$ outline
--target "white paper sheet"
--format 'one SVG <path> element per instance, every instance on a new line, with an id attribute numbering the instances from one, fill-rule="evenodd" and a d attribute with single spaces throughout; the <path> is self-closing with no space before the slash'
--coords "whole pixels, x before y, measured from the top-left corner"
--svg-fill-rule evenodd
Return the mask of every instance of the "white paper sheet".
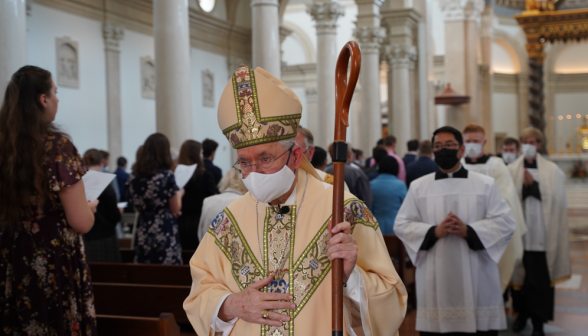
<path id="1" fill-rule="evenodd" d="M 120 208 L 126 208 L 128 206 L 128 202 L 119 202 L 118 204 L 117 202 L 117 207 Z"/>
<path id="2" fill-rule="evenodd" d="M 88 201 L 93 201 L 97 199 L 106 188 L 113 180 L 116 176 L 115 174 L 99 172 L 90 170 L 82 177 L 84 184 L 85 190 L 85 194 Z"/>
<path id="3" fill-rule="evenodd" d="M 197 167 L 197 164 L 196 164 L 189 166 L 178 164 L 174 173 L 177 186 L 181 189 L 185 186 L 192 177 Z"/>

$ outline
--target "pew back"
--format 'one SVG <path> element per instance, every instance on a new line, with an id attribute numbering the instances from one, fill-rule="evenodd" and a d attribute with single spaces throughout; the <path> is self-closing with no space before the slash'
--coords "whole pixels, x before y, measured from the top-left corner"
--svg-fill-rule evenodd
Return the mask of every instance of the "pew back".
<path id="1" fill-rule="evenodd" d="M 145 264 L 123 263 L 90 263 L 92 282 L 109 283 L 144 284 L 149 285 L 169 285 L 190 286 L 192 281 L 189 266 L 187 265 L 163 265 Z"/>
<path id="2" fill-rule="evenodd" d="M 163 313 L 157 318 L 135 317 L 127 316 L 97 315 L 97 324 L 99 335 L 120 336 L 180 336 L 180 329 L 176 322 L 173 314 L 167 313 Z"/>

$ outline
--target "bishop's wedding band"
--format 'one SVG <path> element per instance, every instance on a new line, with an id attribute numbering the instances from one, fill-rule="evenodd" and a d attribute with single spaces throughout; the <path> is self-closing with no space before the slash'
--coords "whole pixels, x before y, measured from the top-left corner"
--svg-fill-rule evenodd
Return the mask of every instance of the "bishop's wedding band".
<path id="1" fill-rule="evenodd" d="M 267 319 L 269 314 L 268 310 L 264 310 L 263 314 L 262 315 L 263 318 L 266 319 Z"/>

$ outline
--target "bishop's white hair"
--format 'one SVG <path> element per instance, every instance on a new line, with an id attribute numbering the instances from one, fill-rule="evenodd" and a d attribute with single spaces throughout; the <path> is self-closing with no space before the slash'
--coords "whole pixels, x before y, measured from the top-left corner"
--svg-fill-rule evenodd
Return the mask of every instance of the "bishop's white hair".
<path id="1" fill-rule="evenodd" d="M 298 145 L 297 144 L 294 137 L 283 140 L 277 142 L 285 149 L 286 150 L 287 150 L 296 145 Z"/>

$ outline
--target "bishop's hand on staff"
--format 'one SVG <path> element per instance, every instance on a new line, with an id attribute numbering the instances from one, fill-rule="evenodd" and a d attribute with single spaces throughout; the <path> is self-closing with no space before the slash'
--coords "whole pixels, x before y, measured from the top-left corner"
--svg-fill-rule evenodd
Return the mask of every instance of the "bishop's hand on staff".
<path id="1" fill-rule="evenodd" d="M 218 110 L 219 126 L 237 153 L 238 159 L 234 167 L 240 171 L 249 192 L 225 208 L 212 223 L 190 263 L 193 281 L 191 293 L 183 304 L 188 316 L 198 335 L 327 335 L 331 333 L 331 259 L 340 258 L 344 260 L 344 307 L 345 335 L 392 335 L 396 333 L 405 315 L 407 295 L 406 290 L 392 264 L 377 222 L 365 204 L 350 193 L 345 193 L 345 221 L 334 226 L 334 236 L 329 240 L 328 226 L 331 218 L 333 187 L 323 182 L 294 140 L 301 116 L 302 106 L 294 92 L 285 84 L 261 68 L 253 69 L 243 65 L 236 70 L 222 94 Z"/>

